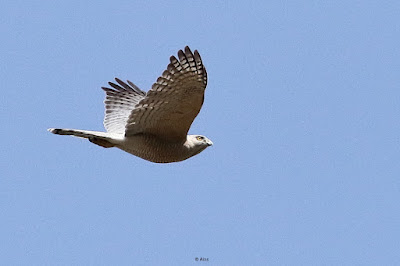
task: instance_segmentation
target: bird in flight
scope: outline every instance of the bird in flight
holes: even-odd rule
[[[171,56],[167,68],[152,86],[147,94],[130,81],[124,82],[117,78],[116,83],[108,82],[111,88],[103,87],[102,89],[106,92],[104,125],[106,132],[71,129],[51,128],[47,130],[52,133],[60,135],[70,135],[87,139],[91,142],[105,148],[115,147],[146,160],[157,163],[167,163],[183,161],[201,152],[213,144],[211,140],[202,135],[188,135],[189,128],[200,110],[204,101],[204,94],[207,83],[207,74],[199,53],[196,49],[193,54],[187,45],[184,50],[178,50],[178,58]]]

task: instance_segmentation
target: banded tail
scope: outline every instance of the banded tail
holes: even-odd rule
[[[110,133],[94,131],[82,130],[71,129],[49,128],[48,131],[54,134],[61,135],[69,135],[82,138],[86,138],[87,139],[91,142],[98,145],[103,147],[106,148],[114,147],[116,145],[112,143],[114,139],[114,138],[110,136]]]

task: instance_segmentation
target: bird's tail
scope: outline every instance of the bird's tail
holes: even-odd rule
[[[71,129],[49,128],[48,131],[54,134],[61,135],[71,135],[76,137],[85,138],[89,140],[91,142],[98,145],[107,148],[116,146],[115,145],[112,137],[110,137],[110,133],[94,131],[82,130]]]

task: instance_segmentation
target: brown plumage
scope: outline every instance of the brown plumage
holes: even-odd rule
[[[204,93],[207,83],[207,73],[197,49],[193,54],[188,46],[183,50],[178,51],[178,59],[171,55],[170,62],[167,68],[157,80],[146,94],[130,81],[124,82],[116,78],[116,83],[109,82],[110,88],[102,87],[106,93],[105,106],[106,110],[104,124],[107,132],[102,132],[68,129],[48,129],[52,133],[60,135],[71,135],[88,139],[93,143],[106,148],[116,147],[146,160],[159,163],[165,163],[181,161],[196,155],[213,143],[203,135],[187,135],[189,128],[200,110],[204,100]]]

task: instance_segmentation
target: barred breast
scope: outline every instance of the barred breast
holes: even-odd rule
[[[182,161],[192,156],[190,148],[184,145],[184,142],[175,142],[167,141],[157,137],[150,135],[142,134],[138,134],[133,136],[125,138],[121,143],[116,145],[116,147],[141,158],[152,162],[161,163],[166,163]]]

